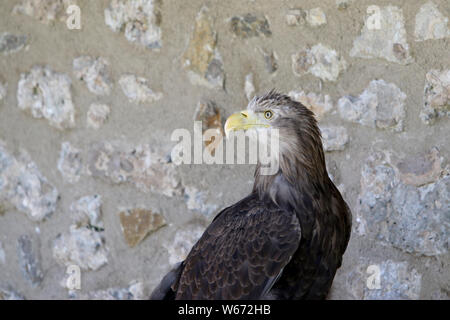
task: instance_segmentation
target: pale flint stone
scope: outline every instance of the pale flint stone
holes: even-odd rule
[[[447,25],[448,23],[448,18],[444,16],[439,10],[437,6],[434,2],[430,1],[422,5],[416,16],[415,33],[415,37],[416,41],[422,41],[432,39],[442,39],[450,36],[450,30]]]
[[[58,235],[53,243],[53,256],[58,263],[66,266],[75,265],[84,270],[97,270],[108,262],[107,256],[108,250],[105,245],[104,232],[101,207],[102,203],[100,195],[93,195],[91,196],[85,196],[80,198],[71,204],[70,208],[71,216],[73,223],[70,227],[69,231]]]
[[[18,4],[14,6],[13,11],[14,14],[21,14],[29,16],[34,18],[43,23],[48,24],[56,20],[63,21],[67,19],[67,15],[66,10],[70,5],[75,4],[75,0],[21,0]]]
[[[430,70],[426,75],[426,80],[424,90],[424,104],[423,109],[420,114],[420,117],[423,122],[429,125],[433,124],[437,118],[443,117],[445,116],[450,117],[450,68],[445,70]]]
[[[181,195],[182,193],[181,181],[175,170],[175,165],[169,162],[167,158],[162,153],[147,145],[140,145],[133,149],[128,147],[122,147],[107,142],[94,144],[89,150],[87,170],[89,174],[95,177],[102,178],[113,183],[131,183],[144,192],[154,192],[168,196]]]
[[[356,209],[356,231],[361,235],[367,235],[384,243],[389,244],[406,252],[417,255],[434,256],[444,254],[448,251],[448,246],[450,230],[450,175],[442,173],[442,177],[433,182],[419,187],[412,184],[406,184],[407,180],[402,182],[402,171],[405,172],[405,167],[392,159],[396,156],[386,152],[373,152],[363,166],[361,181],[361,192],[358,199],[358,205]],[[425,163],[414,166],[425,167],[430,177],[434,176],[434,169]],[[408,170],[408,174],[414,174],[421,178],[424,174],[423,170]],[[421,158],[425,161],[430,161],[426,158]]]
[[[406,110],[405,102],[406,98],[406,94],[401,91],[395,84],[386,82],[383,79],[371,81],[366,89],[358,97],[350,96],[345,96],[339,99],[338,104],[338,108],[341,118],[367,126],[382,129],[390,129],[396,132],[403,131],[403,126]]]
[[[87,126],[94,129],[99,129],[106,121],[107,120],[110,113],[110,108],[108,105],[102,104],[92,103],[94,104],[91,104],[89,109],[87,113]]]
[[[443,159],[440,154],[438,148],[434,147],[427,152],[417,154],[413,157],[404,156],[404,157],[400,159],[393,158],[392,162],[394,163],[397,175],[404,184],[411,185],[418,187],[437,181],[442,173],[442,163]]]
[[[19,109],[30,112],[33,117],[38,118],[44,118],[48,120],[49,124],[59,129],[71,128],[75,126],[75,111],[70,91],[71,81],[69,77],[65,74],[54,72],[47,67],[36,66],[31,69],[30,73],[21,74],[18,86],[17,97]]]
[[[71,204],[70,208],[72,219],[76,225],[81,226],[86,226],[95,228],[98,231],[103,231],[104,225],[102,219],[102,212],[101,208],[102,204],[102,200],[100,195],[91,195],[89,196],[85,196],[80,198]]]
[[[291,91],[289,93],[290,98],[302,104],[314,113],[316,117],[316,119],[320,121],[324,116],[333,110],[333,103],[329,95],[319,94],[312,92],[307,93],[300,89],[299,90]]]
[[[403,10],[395,6],[389,6],[383,7],[373,6],[371,13],[366,17],[363,28],[361,31],[361,35],[354,40],[353,47],[350,52],[350,56],[362,58],[383,58],[391,62],[395,62],[401,64],[407,64],[413,61],[409,51],[409,46],[406,40],[407,36],[404,24]]]
[[[83,226],[71,225],[69,231],[58,235],[54,241],[53,248],[53,256],[58,263],[65,266],[75,265],[84,270],[96,270],[98,269],[107,263],[108,259],[107,260],[108,251],[104,244],[104,238],[102,232],[95,231],[87,226]]]
[[[39,247],[39,242],[37,238],[32,236],[24,235],[19,237],[18,242],[18,253],[19,263],[22,273],[27,280],[34,286],[38,286],[42,281],[44,277],[44,274],[41,268],[40,256]]]
[[[294,26],[301,25],[305,24],[306,18],[307,13],[304,10],[296,8],[297,9],[290,9],[286,15],[285,20],[286,18],[286,23],[290,26]]]
[[[110,108],[108,105],[104,104],[92,103],[89,108],[88,112],[87,113],[87,126],[90,128],[94,129],[98,129],[105,123],[109,116],[110,112]]]
[[[292,66],[294,74],[298,76],[302,76],[307,73],[309,73],[326,81],[336,81],[340,73],[347,68],[347,64],[343,57],[342,57],[334,50],[320,43],[310,48],[304,49],[297,53],[292,55]]]
[[[103,290],[99,290],[93,291],[86,293],[81,293],[74,290],[69,292],[69,298],[76,300],[141,300],[148,299],[145,293],[144,283],[136,281],[132,281],[129,286],[124,288],[118,287],[110,288]]]
[[[25,46],[27,41],[27,37],[24,35],[17,35],[6,32],[5,32],[1,34],[0,35],[0,53],[2,53],[6,55],[17,52],[24,48]]]
[[[70,183],[74,183],[78,182],[81,176],[82,168],[82,162],[81,151],[77,148],[70,144],[70,142],[62,142],[61,149],[57,166],[58,169],[62,175],[64,180]]]
[[[161,2],[160,0],[128,0],[126,1],[112,0],[107,8],[104,10],[105,22],[114,32],[124,32],[126,39],[131,42],[138,44],[151,49],[158,49],[162,47],[161,30],[161,14],[160,10]]]
[[[318,8],[314,8],[307,11],[306,18],[306,20],[310,26],[316,27],[319,26],[326,24],[327,22],[326,16],[323,10],[319,7]]]
[[[278,69],[278,61],[277,63],[278,58],[276,52],[272,51],[267,51],[260,49],[264,59],[265,67],[266,71],[271,74],[275,73]]]
[[[180,229],[178,229],[175,234],[174,239],[171,243],[167,243],[163,246],[168,250],[169,258],[169,264],[173,265],[185,259],[193,246],[198,240],[204,232],[205,228],[204,226],[198,223],[191,223]]]
[[[0,287],[0,301],[3,300],[24,300],[24,297],[12,289],[10,288],[4,288]]]
[[[120,77],[119,83],[125,95],[126,95],[130,102],[139,103],[151,103],[161,99],[163,96],[163,94],[159,92],[155,92],[149,88],[147,79],[142,77],[137,77],[136,75],[128,74]]]
[[[87,87],[89,91],[97,95],[109,95],[111,91],[112,84],[110,78],[107,68],[109,64],[105,58],[101,57],[96,58],[88,56],[81,56],[74,59],[73,62],[73,70],[76,78],[85,82]]]
[[[34,221],[41,221],[52,214],[55,211],[58,198],[58,192],[39,171],[35,163],[31,161],[27,153],[23,151],[16,157],[7,151],[0,140],[0,201],[6,201],[15,206],[17,210],[21,211],[27,214],[30,219]]]
[[[345,147],[349,140],[348,134],[346,128],[341,126],[327,126],[321,125],[320,128],[322,136],[323,145],[324,151],[328,152],[329,151],[342,151]]]
[[[211,214],[215,213],[218,208],[218,205],[208,203],[208,196],[207,192],[203,192],[194,187],[185,187],[185,191],[184,198],[188,209],[192,210],[197,211],[207,216],[211,215]]]

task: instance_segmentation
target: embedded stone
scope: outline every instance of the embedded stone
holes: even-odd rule
[[[84,81],[89,91],[97,95],[109,95],[111,91],[112,84],[109,73],[107,69],[109,63],[105,58],[99,57],[96,58],[88,56],[82,56],[73,60],[73,70],[76,78],[80,80]]]
[[[120,220],[122,232],[124,236],[126,242],[130,247],[134,247],[138,244],[143,241],[148,234],[153,232],[157,230],[166,224],[166,222],[164,218],[161,214],[155,213],[151,210],[139,208],[135,208],[137,209],[132,209],[123,211],[119,213]]]
[[[23,150],[16,157],[6,150],[4,145],[0,142],[0,202],[5,201],[13,205],[18,210],[27,214],[30,219],[34,221],[41,221],[50,216],[56,209],[56,204],[59,197],[58,192],[39,171],[35,163],[31,161],[28,154]]]
[[[129,41],[150,49],[158,49],[162,47],[161,30],[161,0],[128,0],[126,1],[112,0],[109,5],[104,11],[105,21],[106,25],[112,29],[115,33],[124,32],[125,38]]]
[[[81,152],[79,149],[70,144],[70,142],[62,142],[60,154],[57,166],[58,169],[62,175],[64,180],[70,183],[74,183],[78,182],[81,176],[82,168],[83,168]]]
[[[14,290],[10,288],[4,288],[0,287],[0,301],[3,300],[24,300],[25,298]]]
[[[26,45],[27,41],[27,37],[24,35],[17,35],[6,32],[5,32],[1,34],[0,35],[0,53],[2,53],[6,55],[17,52],[24,48]]]
[[[105,123],[109,116],[110,112],[110,108],[109,106],[104,104],[92,103],[89,108],[88,112],[87,113],[87,126],[90,128],[94,129],[98,129]]]
[[[301,25],[305,24],[307,13],[307,12],[301,9],[290,9],[286,15],[285,19],[288,26],[294,26]]]
[[[253,37],[257,37],[262,35],[268,37],[272,35],[269,24],[268,19],[264,16],[249,13],[243,16],[236,16],[231,18],[230,22],[231,30],[234,34],[240,38],[245,39]]]
[[[345,147],[349,140],[348,133],[347,135],[347,130],[345,127],[337,126],[320,126],[320,132],[321,130],[324,151],[328,152],[331,151],[342,151]]]
[[[196,18],[193,33],[188,46],[183,56],[183,64],[188,73],[188,76],[191,82],[196,85],[203,85],[209,87],[224,87],[224,75],[222,59],[217,49],[217,35],[213,28],[213,23],[211,18],[208,14],[208,10],[206,7],[202,7]]]
[[[53,243],[53,256],[58,263],[65,266],[76,265],[84,270],[97,270],[107,263],[108,250],[105,245],[104,232],[101,207],[102,203],[100,195],[93,195],[91,196],[85,196],[80,198],[71,204],[70,209],[71,216],[73,223],[70,227],[68,232],[58,234]]]
[[[416,16],[415,33],[415,37],[416,41],[422,41],[432,39],[443,39],[450,36],[450,30],[447,26],[448,22],[448,18],[443,15],[439,10],[437,6],[434,2],[430,1],[422,5]]]
[[[148,145],[140,145],[133,149],[127,147],[123,147],[106,142],[93,144],[88,152],[87,169],[89,175],[117,184],[124,183],[131,183],[143,192],[153,192],[167,196],[182,195],[182,190],[181,181],[175,170],[175,164],[169,162],[166,156]]]
[[[274,51],[266,52],[265,50],[261,50],[261,51],[263,55],[265,67],[266,71],[271,74],[275,73],[278,69],[278,61],[277,63],[278,58],[275,52]]]
[[[76,265],[84,270],[97,270],[103,266],[108,262],[108,251],[105,245],[103,233],[87,226],[78,226],[74,224],[70,226],[69,231],[61,234],[58,234],[53,244],[53,256],[58,263],[64,266]]]
[[[148,80],[142,77],[138,77],[135,75],[128,74],[120,77],[119,84],[123,92],[130,102],[139,103],[151,103],[160,100],[164,95],[160,92],[154,92],[148,85]]]
[[[429,125],[434,124],[437,118],[444,117],[450,117],[450,68],[445,70],[430,70],[426,75],[426,81],[424,89],[424,104],[423,109],[420,114],[420,117],[423,122]]]
[[[163,245],[168,251],[169,257],[169,264],[173,265],[181,261],[185,260],[190,251],[193,246],[198,240],[202,235],[205,229],[204,225],[197,223],[189,223],[181,229],[176,231],[174,239],[171,243],[167,243]]]
[[[401,178],[402,174],[400,170],[406,171],[405,166],[399,166],[403,169],[396,168],[392,159],[398,157],[389,153],[374,152],[367,160],[363,167],[361,181],[361,192],[358,199],[358,204],[356,212],[357,232],[362,235],[366,235],[381,242],[389,244],[408,253],[418,255],[435,256],[447,253],[450,228],[450,177],[449,173],[442,172],[442,176],[435,181],[419,187],[404,183]]]
[[[61,129],[71,128],[75,126],[75,111],[70,90],[71,84],[71,80],[66,74],[54,72],[47,67],[34,66],[29,73],[24,73],[20,75],[20,79],[18,85],[17,97],[19,109],[29,112],[35,118],[43,118],[47,120],[51,126]]]
[[[333,103],[329,95],[319,94],[312,92],[307,93],[302,90],[297,90],[295,91],[290,91],[288,95],[294,100],[301,103],[315,114],[317,120],[321,121],[320,120],[333,109]]]
[[[302,76],[309,73],[326,81],[336,81],[340,73],[347,68],[347,64],[343,57],[342,57],[334,50],[319,43],[311,48],[307,48],[300,51],[292,56],[292,68],[295,75]]]
[[[39,285],[42,281],[44,277],[44,274],[41,268],[40,255],[39,251],[38,238],[26,235],[21,235],[18,240],[18,252],[19,264],[23,275],[34,287]]]
[[[411,63],[413,60],[409,52],[409,46],[407,42],[407,36],[405,28],[405,23],[402,9],[395,6],[384,6],[386,7],[373,6],[371,12],[364,21],[364,25],[361,31],[361,35],[356,38],[353,43],[353,47],[350,52],[350,57],[369,58],[382,58],[388,61],[403,64]]]
[[[394,162],[394,165],[398,171],[399,177],[403,183],[419,187],[426,184],[436,181],[440,176],[443,170],[442,167],[442,159],[440,156],[439,150],[434,146],[428,153],[420,153],[413,157],[405,157]]]
[[[67,15],[66,11],[69,6],[76,3],[72,0],[22,0],[19,4],[15,5],[12,12],[15,14],[21,14],[26,15],[32,17],[41,22],[45,24],[49,24],[54,21],[63,21],[67,19]]]
[[[366,89],[358,97],[350,96],[345,96],[339,99],[338,104],[338,108],[341,118],[366,126],[382,129],[390,129],[396,132],[403,131],[403,126],[406,110],[405,102],[406,98],[406,94],[401,91],[395,84],[386,82],[383,79],[371,81]]]
[[[314,8],[307,11],[306,16],[306,20],[309,25],[313,27],[315,27],[323,25],[327,23],[327,21],[326,16],[323,10],[319,7],[318,8]]]
[[[196,211],[201,213],[207,216],[209,216],[217,211],[218,205],[208,203],[208,196],[207,192],[203,192],[194,187],[188,186],[185,189],[184,198],[188,209]]]
[[[85,293],[81,293],[74,290],[69,292],[69,299],[76,300],[144,300],[149,298],[145,295],[144,285],[142,282],[132,281],[128,287],[120,288],[122,287],[115,287],[102,290],[98,290]]]
[[[70,209],[71,214],[73,222],[79,227],[86,226],[93,229],[97,231],[103,231],[104,225],[102,219],[102,212],[101,208],[102,204],[102,200],[100,195],[91,195],[89,196],[85,196],[80,198],[71,204]]]

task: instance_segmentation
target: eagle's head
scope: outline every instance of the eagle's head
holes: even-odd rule
[[[256,97],[249,102],[247,109],[231,115],[227,120],[225,124],[225,132],[227,135],[232,131],[238,131],[243,130],[249,133],[255,133],[262,130],[278,129],[279,139],[279,161],[281,173],[290,181],[307,178],[320,179],[326,174],[325,163],[320,131],[313,112],[300,103],[291,99],[290,97],[272,90],[268,93],[264,95]],[[256,174],[258,176],[259,165]]]

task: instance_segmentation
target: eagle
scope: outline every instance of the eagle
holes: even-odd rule
[[[288,96],[273,90],[251,100],[246,110],[230,115],[225,124],[225,132],[279,129],[279,167],[277,172],[271,175],[261,175],[261,164],[257,163],[254,183],[251,193],[243,199],[219,212],[190,251],[185,260],[175,265],[161,281],[151,294],[151,299],[167,300],[180,299],[221,300],[241,300],[277,299],[284,300],[313,299],[326,299],[337,270],[340,266],[351,234],[351,211],[327,173],[320,131],[313,112]]]

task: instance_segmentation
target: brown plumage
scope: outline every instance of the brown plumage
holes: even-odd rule
[[[336,270],[340,267],[343,255],[350,237],[351,223],[351,212],[327,174],[320,133],[313,113],[301,104],[292,100],[287,96],[272,91],[250,102],[248,109],[254,119],[262,119],[260,115],[270,110],[273,115],[268,121],[264,120],[264,125],[279,129],[280,145],[279,171],[273,175],[261,175],[259,164],[256,169],[254,186],[250,195],[219,213],[192,249],[187,258],[166,275],[152,295],[152,299],[324,299],[330,289]],[[241,113],[247,118],[247,113]]]

